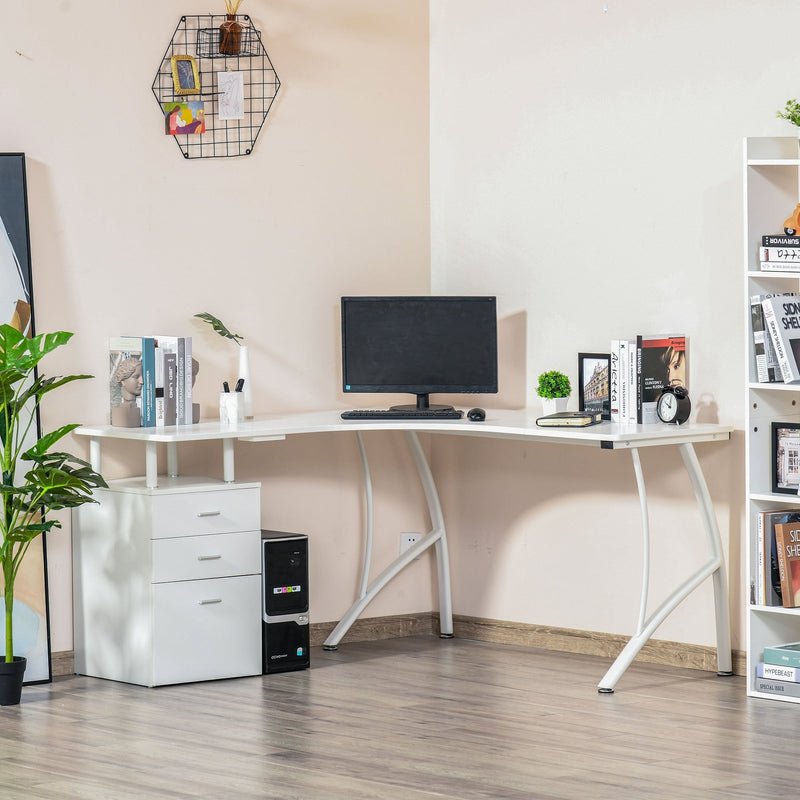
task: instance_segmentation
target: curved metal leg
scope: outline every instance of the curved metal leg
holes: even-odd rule
[[[722,675],[732,674],[732,663],[726,575],[720,537],[707,487],[698,460],[690,442],[679,445],[683,460],[697,499],[710,558],[675,589],[641,625],[637,632],[629,641],[598,685],[598,692],[611,693],[624,672],[653,633],[669,614],[693,591],[711,575],[714,583],[718,665],[718,672]],[[638,474],[637,479],[642,507],[646,508],[644,482],[638,482]],[[638,454],[633,459],[638,460]]]
[[[367,572],[362,575],[362,590],[360,595],[324,642],[323,647],[328,650],[335,650],[346,633],[367,606],[388,583],[426,549],[435,545],[439,588],[440,620],[441,635],[445,637],[452,636],[453,631],[449,565],[444,523],[437,491],[428,464],[416,435],[413,431],[406,431],[405,436],[415,462],[427,501],[432,527],[431,531],[389,565],[367,586],[363,586]],[[365,570],[369,568],[365,556]],[[364,459],[365,469],[369,469]]]

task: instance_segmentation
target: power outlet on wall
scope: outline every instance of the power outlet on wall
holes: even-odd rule
[[[421,533],[400,533],[399,553],[402,554],[415,544],[423,537]],[[418,556],[413,560],[417,560],[422,556]]]

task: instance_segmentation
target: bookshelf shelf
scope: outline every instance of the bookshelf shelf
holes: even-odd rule
[[[766,647],[800,640],[800,609],[755,604],[755,589],[759,566],[758,551],[758,529],[761,512],[788,509],[800,510],[800,495],[772,493],[772,440],[771,425],[773,421],[800,423],[800,384],[769,383],[759,382],[755,362],[755,348],[751,323],[751,298],[758,294],[800,292],[800,272],[766,272],[753,267],[758,264],[758,249],[764,234],[783,234],[782,224],[800,201],[800,150],[797,137],[755,137],[744,140],[743,178],[744,184],[744,242],[743,263],[747,332],[745,376],[745,438],[747,525],[747,574],[751,589],[747,594],[747,692],[748,696],[797,703],[800,699],[789,692],[763,691],[756,675],[756,669]]]

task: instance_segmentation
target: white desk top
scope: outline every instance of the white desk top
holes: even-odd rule
[[[205,421],[198,424],[157,428],[129,428],[106,426],[84,426],[75,430],[74,434],[101,439],[123,439],[154,443],[159,442],[174,443],[207,440],[267,441],[305,433],[390,430],[426,432],[508,439],[520,439],[597,446],[607,449],[625,449],[637,447],[680,444],[686,442],[718,441],[729,439],[733,425],[698,423],[678,426],[669,424],[627,425],[605,422],[584,428],[566,427],[537,427],[535,419],[542,414],[535,409],[503,410],[487,409],[485,422],[473,422],[466,420],[394,420],[388,419],[366,420],[342,420],[340,414],[343,408],[323,411],[268,415],[232,425],[222,425],[217,421]]]

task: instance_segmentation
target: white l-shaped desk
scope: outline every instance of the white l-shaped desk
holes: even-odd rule
[[[101,447],[103,440],[123,439],[143,441],[145,448],[145,476],[147,488],[158,487],[158,444],[166,444],[167,475],[178,476],[178,443],[218,439],[222,444],[223,480],[234,482],[234,442],[267,442],[305,433],[353,433],[358,437],[365,477],[368,526],[360,595],[326,640],[325,648],[334,650],[352,624],[386,584],[425,550],[434,546],[437,563],[440,635],[445,638],[453,636],[452,610],[446,528],[434,481],[417,436],[417,432],[520,440],[627,450],[631,452],[641,509],[643,540],[643,567],[642,590],[637,630],[597,686],[600,692],[609,693],[654,631],[690,593],[711,576],[714,587],[718,675],[732,675],[732,666],[727,581],[719,533],[709,493],[693,444],[728,440],[733,426],[706,424],[627,426],[606,422],[586,428],[541,428],[534,423],[537,415],[533,410],[489,410],[485,421],[449,420],[341,420],[340,410],[272,415],[232,425],[222,425],[217,421],[161,428],[80,427],[74,434],[90,438],[90,460],[94,469],[102,472]],[[705,562],[684,579],[648,617],[647,608],[649,578],[649,516],[639,448],[656,446],[678,446],[697,500],[707,555]],[[412,453],[426,497],[432,529],[369,582],[372,542],[372,500],[370,472],[362,435],[364,431],[402,431]]]

